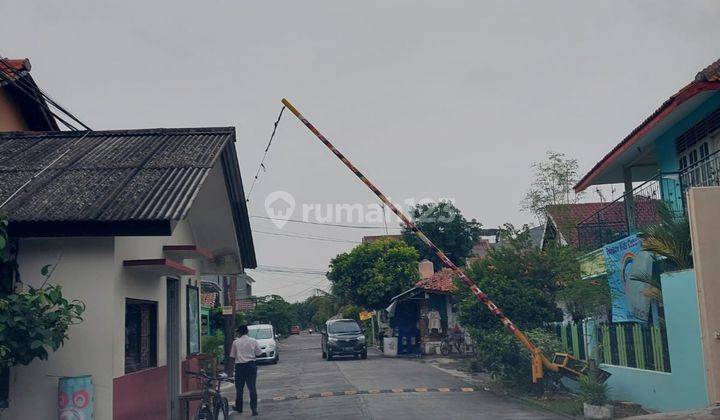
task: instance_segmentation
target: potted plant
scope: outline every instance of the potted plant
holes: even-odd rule
[[[601,382],[595,374],[590,374],[581,378],[579,382],[580,395],[583,402],[583,413],[585,417],[593,419],[610,419],[613,415],[613,406],[609,404],[608,393],[609,388],[607,384]]]

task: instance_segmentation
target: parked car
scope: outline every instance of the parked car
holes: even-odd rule
[[[348,355],[355,356],[363,359],[367,359],[367,348],[365,336],[361,328],[355,320],[350,319],[328,320],[321,331],[321,342],[322,356],[328,360],[332,360],[333,356]]]
[[[293,335],[299,335],[301,331],[301,330],[300,326],[292,326],[290,330],[290,334]]]
[[[279,359],[279,351],[273,326],[270,324],[259,324],[248,326],[248,336],[249,336],[257,340],[263,353],[255,359],[259,362],[268,361],[274,364],[278,363]]]

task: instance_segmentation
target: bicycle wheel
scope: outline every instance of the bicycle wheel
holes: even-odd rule
[[[197,420],[216,420],[216,419],[213,413],[210,409],[210,408],[203,404],[198,411],[194,419]]]
[[[226,397],[222,397],[221,402],[221,411],[223,414],[223,418],[224,420],[228,420],[229,418],[229,403],[227,398]]]
[[[445,356],[449,355],[450,351],[450,347],[447,343],[443,341],[440,346],[441,353],[444,357]]]

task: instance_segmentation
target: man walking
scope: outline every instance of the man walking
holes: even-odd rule
[[[255,360],[262,352],[258,343],[255,339],[248,336],[248,329],[247,325],[242,325],[237,328],[238,337],[233,342],[230,353],[230,358],[234,359],[236,396],[236,402],[232,409],[241,414],[243,410],[243,393],[245,385],[247,386],[250,398],[250,406],[253,416],[257,416],[257,394],[256,390],[257,368]]]

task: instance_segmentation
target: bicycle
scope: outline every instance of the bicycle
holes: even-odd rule
[[[194,420],[218,420],[220,412],[225,420],[229,419],[229,404],[228,399],[221,394],[220,387],[222,382],[232,382],[225,373],[221,373],[217,376],[212,377],[208,375],[203,371],[198,372],[186,371],[186,373],[202,379],[203,384],[201,402],[195,415]]]
[[[462,350],[462,346],[464,343],[464,339],[462,336],[453,334],[447,334],[443,339],[440,345],[440,350],[442,355],[445,356],[449,355],[452,350],[453,345],[459,354],[463,354]]]

